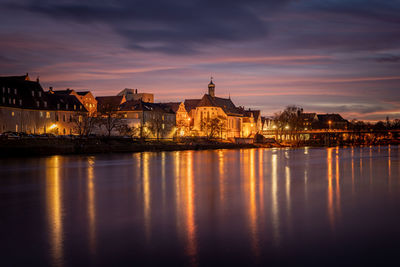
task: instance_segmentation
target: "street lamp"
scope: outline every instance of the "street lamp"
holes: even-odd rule
[[[329,131],[331,128],[332,121],[330,120],[328,121],[329,127]]]

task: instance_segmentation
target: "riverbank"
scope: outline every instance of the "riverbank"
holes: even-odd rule
[[[366,143],[359,143],[333,144],[327,145],[314,142],[287,142],[275,143],[253,144],[238,144],[226,142],[210,141],[190,142],[182,143],[170,141],[151,141],[141,142],[136,140],[120,138],[96,138],[92,139],[88,138],[82,139],[49,138],[47,139],[28,139],[6,140],[0,140],[0,157],[20,157],[58,155],[77,154],[121,153],[141,152],[150,151],[169,151],[192,150],[230,149],[255,148],[286,148],[317,147],[342,146],[400,145],[400,140],[384,140],[372,144]]]
[[[13,157],[36,156],[76,154],[119,153],[153,151],[168,151],[191,150],[224,149],[256,148],[261,146],[253,144],[236,144],[232,143],[211,141],[207,142],[191,143],[181,143],[170,141],[153,141],[141,142],[130,139],[70,139],[64,139],[53,138],[49,139],[33,139],[3,140],[0,141],[0,157]],[[263,147],[269,147],[267,144]]]

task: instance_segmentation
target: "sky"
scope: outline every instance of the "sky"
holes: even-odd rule
[[[53,86],[55,90],[68,88],[91,90],[96,96],[115,95],[124,88],[137,88],[139,92],[155,93],[155,101],[182,101],[186,99],[202,97],[212,76],[216,85],[216,96],[231,97],[235,104],[249,108],[260,109],[265,116],[270,116],[290,105],[302,106],[306,112],[337,113],[350,120],[379,120],[400,118],[400,0],[184,0],[21,0],[0,0],[0,75],[22,75],[26,73],[33,79],[39,78],[43,88]]]

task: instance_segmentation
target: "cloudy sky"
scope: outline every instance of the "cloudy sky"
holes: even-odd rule
[[[1,0],[0,5],[0,75],[21,75],[28,72],[33,79],[39,76],[43,87],[90,89],[98,96],[117,93],[124,88],[137,88],[141,91],[153,92],[157,101],[181,101],[187,98],[200,98],[206,91],[210,76],[215,78],[217,96],[225,97],[230,96],[236,104],[259,109],[268,116],[290,104],[300,105],[307,111],[324,113],[339,112],[349,119],[379,120],[387,117],[400,119],[400,0],[208,0],[56,0]]]

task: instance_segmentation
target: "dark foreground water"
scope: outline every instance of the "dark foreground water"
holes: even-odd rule
[[[157,265],[163,266],[250,265],[313,265],[317,266],[336,265],[385,265],[398,263],[400,244],[400,149],[393,147],[294,149],[257,149],[169,152],[82,156],[55,156],[39,158],[0,159],[0,266],[33,265],[53,266],[126,265],[132,266]]]

